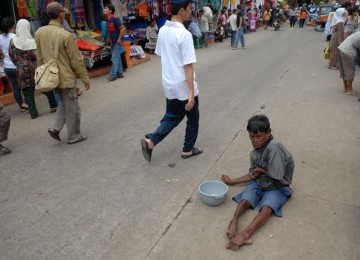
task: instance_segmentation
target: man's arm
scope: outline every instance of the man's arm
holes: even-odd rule
[[[75,74],[79,76],[83,83],[86,90],[88,90],[90,87],[89,77],[84,62],[75,42],[72,37],[70,33],[69,35],[65,40],[65,46],[68,57],[72,68],[75,72]]]
[[[228,175],[224,174],[221,176],[221,180],[226,184],[231,186],[234,185],[248,182],[254,179],[255,178],[251,178],[248,174],[237,178],[230,178]]]
[[[121,24],[119,37],[117,43],[119,44],[123,44],[122,38],[125,34],[126,33],[126,29],[124,25],[122,25]]]
[[[193,65],[192,63],[190,64],[184,65],[185,76],[187,84],[189,91],[189,95],[188,102],[185,106],[186,111],[190,111],[193,107],[195,103],[194,94],[194,72]]]
[[[242,28],[243,20],[243,16],[240,16],[239,19],[239,24],[238,29],[241,29]]]
[[[44,64],[42,57],[41,49],[40,44],[39,38],[35,32],[36,51],[37,64],[37,68],[38,67]]]

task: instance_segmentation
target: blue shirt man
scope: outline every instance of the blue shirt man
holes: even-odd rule
[[[126,32],[126,28],[123,25],[119,17],[114,16],[115,9],[112,4],[107,4],[104,9],[104,15],[106,16],[107,30],[109,34],[110,38],[110,42],[112,49],[112,58],[111,56],[112,65],[110,70],[110,74],[107,81],[113,81],[119,78],[123,78],[123,68],[122,64],[121,55],[124,51],[122,38]]]

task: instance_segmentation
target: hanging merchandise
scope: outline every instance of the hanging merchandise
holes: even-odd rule
[[[112,0],[110,1],[113,6],[114,6],[115,10],[115,14],[116,16],[121,18],[120,11],[120,4],[119,0]]]
[[[26,7],[27,13],[29,17],[37,17],[37,13],[35,4],[35,0],[27,0],[26,3]]]
[[[119,4],[120,17],[121,17],[126,20],[128,16],[128,12],[127,3],[125,0],[121,0]]]
[[[127,6],[129,19],[135,19],[136,13],[137,9],[136,11],[136,5],[134,0],[129,0]]]
[[[231,0],[231,5],[232,3],[233,8],[237,8],[236,7],[237,0]]]
[[[138,15],[140,18],[147,19],[148,17],[148,2],[147,4],[146,0],[144,0],[137,5],[138,11]]]
[[[18,12],[18,16],[21,18],[23,18],[28,17],[26,9],[25,0],[16,0],[16,3]]]
[[[219,11],[221,7],[221,2],[223,1],[219,0],[211,0],[211,4],[213,8],[214,11]]]
[[[85,22],[86,22],[85,18],[85,14],[83,0],[75,0],[75,7],[74,5],[76,15],[77,17],[77,27],[79,28],[85,26]]]
[[[94,1],[84,1],[84,8],[86,16],[86,20],[85,21],[88,27],[93,29],[95,26],[95,21],[93,13],[94,7]]]

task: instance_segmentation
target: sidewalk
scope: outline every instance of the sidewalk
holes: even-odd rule
[[[185,119],[153,152],[151,165],[143,159],[139,140],[148,132],[155,130],[164,113],[165,101],[161,85],[161,67],[159,57],[153,56],[151,61],[129,70],[123,79],[107,83],[105,76],[92,79],[92,87],[80,97],[82,132],[88,136],[87,141],[72,145],[66,145],[66,128],[61,133],[62,143],[49,138],[47,130],[53,123],[55,116],[46,112],[46,97],[39,97],[40,117],[33,121],[13,104],[7,107],[12,116],[9,140],[3,143],[14,152],[0,158],[0,245],[1,259],[135,259],[173,260],[290,259],[360,259],[360,225],[360,203],[357,199],[359,192],[360,101],[341,92],[341,82],[337,71],[328,70],[322,53],[325,43],[323,35],[310,28],[301,29],[285,27],[277,33],[272,30],[260,31],[246,35],[247,49],[232,50],[228,41],[197,50],[196,77],[199,87],[200,130],[197,145],[204,149],[204,154],[185,160],[180,157],[186,123]],[[241,247],[239,253],[226,250],[226,228],[237,206],[230,198],[243,190],[244,186],[231,186],[225,203],[217,207],[208,207],[201,202],[197,189],[201,181],[217,179],[225,172],[232,176],[242,175],[248,172],[251,147],[245,128],[248,118],[257,113],[265,113],[269,116],[273,133],[292,153],[296,163],[293,184],[294,195],[284,207],[282,218],[272,217],[268,223],[253,236],[253,245]],[[256,211],[250,211],[239,221],[239,228],[243,228],[255,217]],[[360,74],[358,69],[353,89],[360,91]]]
[[[269,88],[263,90],[263,101],[254,104],[253,113],[266,113],[271,120],[274,137],[282,141],[293,154],[296,164],[292,188],[295,193],[284,207],[282,218],[272,217],[269,222],[254,235],[252,245],[241,247],[239,252],[232,252],[224,248],[227,242],[225,232],[228,224],[237,206],[230,198],[242,191],[244,186],[229,187],[229,193],[225,204],[218,207],[208,207],[201,202],[196,186],[187,203],[162,237],[154,246],[149,254],[149,259],[315,259],[360,259],[360,224],[359,220],[360,212],[359,192],[360,174],[360,126],[359,122],[360,104],[356,97],[348,96],[342,93],[342,82],[337,72],[327,69],[327,61],[322,59],[321,51],[326,42],[322,39],[324,35],[307,28],[302,31],[296,31],[303,36],[302,47],[294,49],[293,53],[288,53],[287,59],[275,65],[284,68],[282,73],[265,75]],[[249,154],[251,147],[246,130],[246,120],[212,166],[203,180],[219,179],[221,173],[226,172],[231,176],[240,176],[248,171],[249,163]],[[245,228],[257,213],[256,210],[247,213],[239,222],[239,229]],[[358,67],[354,82],[355,90],[359,92],[360,71]],[[289,38],[295,35],[286,28]],[[264,52],[258,49],[258,56],[263,57]]]

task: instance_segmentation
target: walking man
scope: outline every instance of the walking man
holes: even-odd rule
[[[61,28],[61,25],[65,18],[65,13],[67,9],[57,2],[50,2],[47,7],[46,10],[50,20],[49,25],[39,28],[35,34],[35,38],[37,50],[37,66],[41,66],[54,58],[54,47],[58,41],[59,46],[57,63],[58,65],[60,83],[56,91],[61,100],[56,116],[56,120],[53,128],[49,128],[48,131],[51,137],[61,142],[59,134],[66,123],[67,127],[67,143],[72,144],[88,139],[85,135],[80,134],[80,120],[81,114],[79,105],[77,92],[75,86],[76,75],[78,75],[82,81],[86,90],[90,89],[89,77],[80,53],[73,38],[72,34]]]
[[[237,21],[236,19],[237,30],[233,47],[232,49],[235,50],[237,49],[239,41],[241,42],[241,45],[244,50],[246,48],[245,41],[244,31],[245,27],[245,19],[241,11],[240,10],[237,14]]]
[[[121,54],[125,52],[123,45],[122,37],[123,37],[126,31],[125,27],[122,23],[119,17],[114,16],[115,9],[112,4],[107,4],[104,9],[104,14],[106,17],[107,28],[110,35],[110,42],[112,49],[112,58],[111,56],[112,65],[110,71],[110,76],[108,77],[108,81],[113,81],[119,78],[123,78],[123,68],[122,63]]]
[[[164,92],[166,99],[166,112],[160,123],[160,125],[156,131],[145,135],[146,139],[141,139],[142,152],[146,160],[151,162],[151,157],[154,146],[161,142],[183,119],[186,115],[187,121],[185,140],[181,157],[185,159],[202,153],[202,149],[194,147],[198,134],[199,124],[198,95],[199,91],[195,79],[195,75],[193,65],[196,61],[193,39],[191,33],[184,27],[183,23],[190,20],[191,14],[191,4],[190,0],[171,0],[170,3],[172,16],[171,21],[166,21],[165,25],[160,29],[155,53],[161,57],[162,71],[162,83]]]
[[[235,39],[237,31],[237,14],[238,10],[236,9],[234,9],[231,16],[229,17],[228,22],[230,24],[231,30],[231,47],[234,47],[235,45]]]

